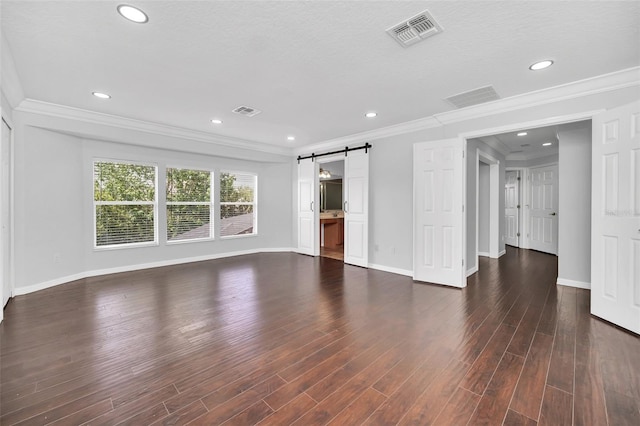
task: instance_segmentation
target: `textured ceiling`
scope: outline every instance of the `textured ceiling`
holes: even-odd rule
[[[640,2],[546,2],[302,1],[129,1],[147,12],[150,23],[142,25],[125,21],[116,12],[117,1],[2,1],[2,28],[12,53],[27,98],[274,145],[298,147],[429,116],[453,109],[443,98],[491,84],[503,98],[640,65]],[[444,32],[405,49],[384,32],[387,28],[428,8],[444,28]],[[264,111],[252,118],[231,114],[231,110],[243,104]],[[536,73],[528,70],[530,64],[546,57],[557,61],[553,67]],[[113,95],[107,102],[90,96],[92,91],[102,91]],[[365,111],[378,111],[376,119],[364,119]],[[209,122],[214,116],[225,121],[217,127]],[[296,135],[296,142],[287,142],[286,135]]]

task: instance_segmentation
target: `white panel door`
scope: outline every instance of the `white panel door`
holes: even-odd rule
[[[344,262],[350,264],[364,267],[368,267],[368,207],[369,155],[363,150],[349,151],[345,161],[344,194]]]
[[[593,118],[592,187],[591,313],[624,328],[640,334],[640,103],[635,103],[611,110]]]
[[[11,130],[2,119],[0,155],[0,248],[0,276],[2,289],[1,296],[2,305],[0,309],[5,306],[11,296],[10,277],[9,273],[10,269],[10,211],[9,206],[10,180],[10,160],[10,136]]]
[[[298,252],[304,254],[318,256],[318,248],[317,240],[319,236],[318,195],[316,177],[316,163],[309,159],[305,159],[299,161],[298,170],[298,204],[297,208],[298,238]]]
[[[520,207],[519,184],[520,184],[519,171],[507,171],[505,177],[505,220],[504,239],[505,243],[512,246],[519,247],[519,211]]]
[[[463,261],[464,223],[463,203],[464,193],[463,141],[459,138],[414,144],[414,280],[460,287],[466,286]]]
[[[530,191],[531,197],[529,207],[529,248],[551,254],[557,255],[558,215],[558,165],[535,168],[530,169]]]

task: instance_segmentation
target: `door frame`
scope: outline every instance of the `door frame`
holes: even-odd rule
[[[518,197],[517,202],[520,207],[518,210],[518,224],[516,232],[519,234],[518,239],[518,245],[515,247],[522,248],[526,248],[527,244],[525,242],[526,237],[523,231],[522,225],[523,221],[524,211],[522,199],[523,201],[525,194],[525,186],[522,182],[526,182],[526,174],[527,168],[519,167],[505,167],[505,173],[514,171],[518,173]],[[506,204],[506,198],[505,201]]]
[[[493,258],[499,258],[499,244],[501,233],[499,222],[499,170],[500,162],[492,156],[478,148],[476,152],[476,189],[475,212],[476,223],[475,250],[476,266],[479,266],[479,174],[480,170],[479,163],[483,163],[488,165],[490,169],[489,190],[490,195],[489,206],[489,248],[488,257]]]
[[[15,192],[14,189],[14,180],[15,160],[14,149],[15,129],[12,118],[3,115],[0,109],[0,119],[5,122],[10,131],[8,142],[8,168],[9,166],[7,188],[8,192],[7,196],[8,204],[8,239],[9,237],[8,245],[9,251],[7,259],[8,259],[7,265],[0,266],[0,274],[5,266],[8,270],[7,276],[9,281],[8,286],[10,292],[9,299],[15,294],[15,268],[13,267],[15,247],[14,203]],[[0,300],[4,300],[4,282],[0,282]],[[4,306],[0,306],[0,323],[3,319],[3,312]],[[3,256],[1,244],[0,247],[0,262],[2,262]]]

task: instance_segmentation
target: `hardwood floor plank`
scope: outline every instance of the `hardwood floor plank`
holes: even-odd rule
[[[236,425],[237,426],[254,425],[256,424],[274,412],[263,400],[259,401],[233,417],[227,421],[223,423],[226,426]]]
[[[559,314],[554,344],[552,352],[547,381],[549,385],[573,394],[573,390],[575,367],[574,363],[575,357],[576,327],[576,316],[577,312],[576,299],[576,288],[563,287],[562,292],[562,302]]]
[[[372,388],[369,388],[351,404],[336,416],[329,424],[335,426],[361,424],[388,398]]]
[[[70,415],[53,422],[49,424],[61,426],[68,425],[77,425],[85,423],[114,409],[110,399],[106,399],[82,409]]]
[[[536,426],[537,422],[519,413],[509,409],[506,417],[503,423],[504,426]]]
[[[273,426],[278,426],[292,423],[302,416],[317,404],[314,400],[305,393],[303,393],[271,415],[260,422],[259,425],[264,426],[270,425]]]
[[[453,359],[420,397],[418,397],[413,405],[399,423],[399,425],[411,425],[418,426],[432,423],[456,390],[461,380],[469,370],[470,366],[456,359]]]
[[[504,419],[513,393],[524,362],[523,358],[512,354],[506,351],[504,355],[495,372],[495,373],[470,420],[471,424],[484,425],[501,424]]]
[[[498,328],[470,369],[466,376],[461,380],[460,386],[479,395],[483,394],[501,359],[515,332],[515,327],[503,323]]]
[[[377,409],[373,415],[368,419],[367,424],[397,424],[419,397],[428,387],[438,375],[449,363],[451,359],[452,352],[441,347],[433,356],[426,358],[424,363],[417,369],[397,391],[390,396],[384,404]]]
[[[510,406],[511,409],[536,421],[538,420],[544,392],[553,342],[553,337],[540,333],[536,333],[530,350],[528,354],[514,394]]]
[[[575,426],[602,425],[608,424],[604,397],[602,375],[600,364],[600,357],[597,348],[595,329],[594,325],[598,320],[590,316],[590,292],[585,290],[577,293],[577,302],[578,318],[576,329],[575,383],[574,394],[574,422]]]
[[[247,408],[253,405],[285,384],[285,383],[279,376],[272,376],[271,378],[259,384],[229,400],[221,404],[216,403],[209,406],[206,397],[202,400],[204,404],[209,410],[209,412],[195,419],[192,423],[204,425],[220,424],[242,412]]]
[[[436,418],[432,424],[437,425],[449,426],[452,425],[466,425],[476,409],[481,397],[465,389],[458,387],[450,399]]]
[[[201,401],[198,400],[175,412],[152,423],[152,426],[174,426],[185,425],[200,416],[206,413],[207,409]]]
[[[571,394],[551,386],[546,386],[542,407],[538,424],[543,426],[546,425],[562,426],[567,425],[567,426],[572,425],[572,411],[573,399]]]

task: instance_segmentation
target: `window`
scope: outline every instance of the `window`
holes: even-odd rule
[[[220,172],[220,233],[221,237],[226,237],[240,235],[257,234],[256,219],[256,200],[257,176],[250,174]]]
[[[166,175],[167,227],[167,242],[182,241],[213,238],[211,217],[212,205],[212,180],[210,171],[195,170],[172,168],[167,168]]]
[[[156,212],[157,208],[157,166],[107,161],[94,161],[94,206],[95,228],[95,247],[101,247],[148,243],[153,244],[157,242]]]

